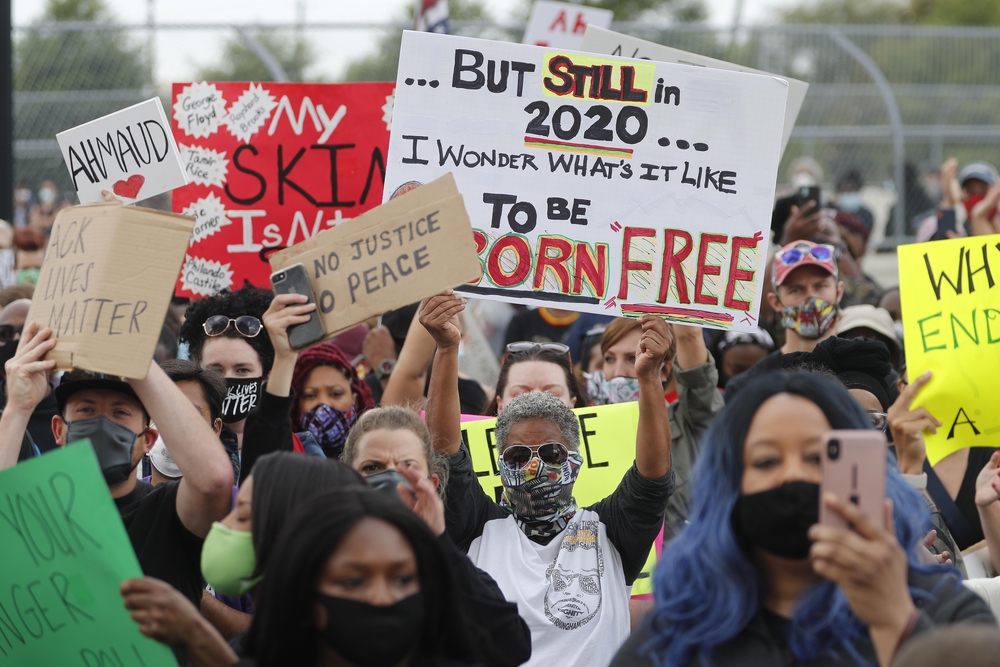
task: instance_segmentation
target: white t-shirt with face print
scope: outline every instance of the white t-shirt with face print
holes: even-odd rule
[[[595,511],[581,509],[572,518],[564,531],[545,545],[530,541],[512,517],[490,521],[484,527],[482,535],[472,542],[468,554],[473,563],[493,576],[507,600],[517,603],[519,613],[528,625],[532,636],[532,656],[527,666],[584,665],[602,667],[608,664],[630,633],[628,604],[631,586],[626,585],[621,556],[609,540],[606,528]]]

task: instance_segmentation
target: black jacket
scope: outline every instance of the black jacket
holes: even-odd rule
[[[983,600],[960,584],[954,576],[937,574],[928,575],[910,570],[909,586],[930,592],[934,597],[928,600],[913,600],[921,615],[904,643],[935,627],[958,622],[997,624],[993,614]],[[716,649],[712,656],[714,667],[787,667],[791,665],[814,667],[838,667],[858,664],[847,656],[837,658],[825,657],[810,663],[797,662],[785,647],[786,642],[774,636],[762,613],[757,613],[746,628],[734,639]],[[610,667],[653,667],[654,663],[649,657],[641,654],[641,648],[654,636],[648,617],[622,647],[612,662]],[[859,642],[857,649],[868,662],[864,664],[870,667],[878,664],[874,649],[870,642]],[[703,667],[701,661],[694,657],[686,667]]]

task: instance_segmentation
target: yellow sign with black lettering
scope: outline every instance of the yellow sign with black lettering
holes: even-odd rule
[[[580,422],[580,451],[584,461],[574,488],[574,495],[580,507],[591,505],[611,495],[635,460],[635,439],[638,421],[638,402],[573,409]],[[500,500],[503,489],[499,473],[499,457],[493,437],[496,419],[463,422],[463,438],[469,449],[474,470],[485,492],[496,501]],[[633,586],[632,596],[651,593],[651,573],[656,561],[657,548],[654,544],[641,574]]]
[[[924,407],[942,423],[936,434],[925,433],[928,460],[933,464],[954,451],[971,446],[1000,447],[1000,414],[995,405],[996,390],[1000,381],[1000,235],[989,235],[900,246],[898,250],[900,285],[908,374],[911,382],[929,369],[934,375],[914,401],[913,407]]]

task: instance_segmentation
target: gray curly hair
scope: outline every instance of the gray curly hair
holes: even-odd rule
[[[498,415],[494,436],[498,452],[504,450],[510,429],[515,424],[527,419],[539,418],[548,420],[556,424],[562,433],[568,448],[572,451],[579,450],[579,422],[575,414],[559,399],[547,392],[535,390],[517,395]]]

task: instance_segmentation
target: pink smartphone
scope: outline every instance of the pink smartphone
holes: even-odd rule
[[[822,473],[821,496],[829,491],[842,501],[853,502],[869,519],[881,526],[884,522],[884,506],[886,479],[887,442],[884,434],[875,430],[831,430],[824,434],[822,445]],[[825,506],[821,499],[820,510],[820,524],[848,528],[848,524],[837,514]]]

